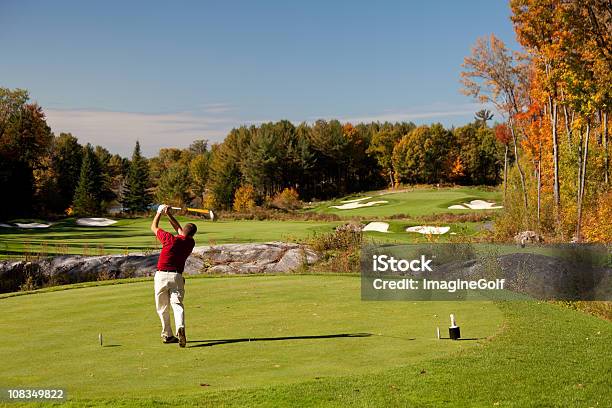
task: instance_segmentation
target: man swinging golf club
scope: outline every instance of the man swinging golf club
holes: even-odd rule
[[[198,229],[194,223],[187,223],[183,228],[171,213],[171,208],[163,204],[159,206],[151,226],[151,230],[162,244],[162,249],[160,254],[154,279],[156,309],[161,321],[162,329],[161,335],[163,343],[179,343],[180,347],[186,347],[185,321],[183,303],[185,280],[182,275],[185,263],[195,245],[193,237]],[[178,234],[174,235],[158,227],[160,218],[163,214],[167,215],[172,226]],[[173,336],[168,306],[172,307],[175,320],[175,325],[177,332],[177,336]]]

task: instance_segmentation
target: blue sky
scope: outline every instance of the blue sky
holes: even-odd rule
[[[506,1],[467,0],[457,1],[176,1],[52,1],[2,0],[0,4],[0,86],[26,88],[45,110],[53,132],[70,131],[82,142],[101,144],[113,152],[128,155],[139,138],[147,156],[155,154],[160,147],[185,146],[198,137],[220,142],[233,126],[284,119],[296,122],[335,118],[354,122],[376,120],[411,120],[417,123],[441,122],[448,126],[470,122],[479,105],[460,93],[459,74],[463,60],[478,37],[493,33],[517,50]]]

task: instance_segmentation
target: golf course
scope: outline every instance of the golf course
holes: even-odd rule
[[[458,205],[475,200],[485,200],[499,203],[502,195],[498,189],[490,188],[486,189],[470,187],[453,187],[425,188],[412,188],[396,191],[379,191],[367,192],[357,195],[352,195],[318,205],[314,210],[323,213],[328,213],[340,216],[386,217],[403,214],[407,217],[423,216],[444,213],[464,213],[472,211],[468,208],[460,210],[448,208],[454,205]],[[342,204],[357,201],[366,204],[373,201],[379,203],[369,207],[359,207],[352,209],[338,209]]]
[[[612,340],[612,326],[604,320],[551,304],[530,302],[360,302],[358,277],[333,275],[289,275],[244,277],[188,278],[187,316],[189,325],[187,349],[160,343],[152,299],[152,280],[114,281],[48,289],[21,296],[2,295],[4,345],[0,350],[3,365],[0,382],[7,387],[66,388],[69,406],[155,406],[176,405],[209,406],[360,406],[383,405],[406,406],[610,406],[610,362],[604,358]],[[455,313],[462,327],[462,341],[436,339],[435,327],[446,327],[449,313]],[[522,393],[516,394],[516,382],[521,382]]]
[[[374,196],[376,201],[388,201],[371,207],[339,210],[332,207],[346,200],[351,201],[354,197],[350,196],[320,203],[302,211],[306,213],[334,214],[340,218],[336,221],[267,220],[219,220],[214,222],[194,217],[178,217],[179,222],[194,222],[198,227],[197,245],[276,241],[305,241],[317,234],[329,233],[337,226],[354,218],[364,225],[370,222],[385,222],[389,224],[388,232],[366,231],[366,236],[381,242],[419,242],[427,239],[423,234],[407,232],[405,228],[422,224],[450,226],[449,232],[438,237],[443,241],[453,236],[464,237],[475,236],[483,231],[483,222],[423,222],[416,217],[430,216],[434,218],[439,214],[462,214],[487,212],[493,215],[500,210],[452,209],[447,207],[478,199],[498,203],[501,197],[498,190],[469,187],[448,187],[444,188],[417,188],[401,192],[378,191],[366,192],[358,197]],[[27,255],[74,254],[86,255],[117,254],[160,250],[159,244],[150,231],[151,218],[118,218],[116,223],[106,226],[89,226],[79,225],[76,218],[66,218],[53,222],[37,219],[15,219],[0,227],[0,258],[13,258]],[[10,225],[28,222],[50,226],[44,228],[19,228]],[[160,226],[171,231],[171,225],[163,219]],[[399,214],[402,218],[388,219]]]
[[[0,0],[0,193],[0,407],[201,408],[612,408],[612,0],[397,1],[275,1],[99,2]]]

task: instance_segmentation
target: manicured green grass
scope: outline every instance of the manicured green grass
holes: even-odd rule
[[[500,406],[505,407],[603,407],[612,405],[611,347],[612,323],[552,304],[536,302],[474,303],[410,302],[359,302],[357,277],[345,276],[279,276],[265,277],[189,279],[187,283],[188,334],[191,340],[210,340],[255,337],[284,337],[365,332],[374,336],[236,342],[184,349],[158,343],[157,319],[152,308],[151,281],[38,294],[2,299],[4,336],[0,356],[3,362],[0,383],[10,386],[66,386],[71,399],[65,406],[147,406],[376,407]],[[457,312],[464,337],[496,336],[485,340],[456,342],[433,340],[433,327],[446,327],[447,312]],[[108,348],[97,345],[97,332],[105,333]],[[195,346],[214,342],[202,341],[187,344]]]
[[[45,229],[0,228],[0,253],[5,255],[29,253],[34,254],[42,253],[46,254],[65,253],[80,254],[121,253],[156,250],[160,247],[150,229],[151,218],[140,218],[138,219],[122,219],[116,224],[106,227],[85,227],[76,225],[75,219],[65,219]],[[329,231],[339,223],[296,221],[221,220],[216,222],[191,218],[177,217],[180,222],[194,222],[197,226],[196,245],[206,245],[210,244],[277,241],[302,239],[317,231]],[[162,228],[174,232],[165,217],[160,224]]]
[[[326,381],[339,376],[368,375],[411,364],[436,359],[477,348],[498,331],[502,321],[502,314],[492,302],[361,302],[359,280],[357,276],[319,275],[284,275],[278,276],[204,278],[188,279],[186,285],[187,349],[161,344],[159,337],[159,321],[154,309],[152,281],[38,293],[0,299],[3,315],[3,342],[0,352],[3,368],[0,372],[0,385],[11,387],[65,387],[71,399],[162,398],[170,395],[196,399],[224,390],[242,390],[312,381]],[[462,328],[464,337],[478,339],[457,342],[436,340],[434,328],[447,326],[449,312],[464,318]],[[102,347],[97,343],[100,331],[104,337],[106,346]]]
[[[408,191],[393,193],[386,193],[372,192],[349,196],[336,200],[322,203],[311,211],[334,214],[341,216],[389,217],[398,214],[405,214],[411,217],[443,213],[465,213],[483,210],[448,210],[449,205],[465,203],[477,199],[492,201],[498,203],[501,199],[501,193],[497,191],[486,190],[474,187],[453,187],[449,188],[416,188]],[[342,205],[342,201],[369,196],[373,197],[363,202],[376,201],[389,201],[385,204],[378,204],[374,206],[352,209],[342,209],[330,208],[334,205]]]
[[[151,218],[120,219],[118,223],[107,227],[88,227],[76,225],[74,217],[53,223],[48,229],[0,228],[0,259],[26,255],[72,254],[93,255],[108,253],[125,253],[158,250],[159,245],[149,229]],[[466,213],[472,210],[448,210],[449,205],[477,199],[500,201],[500,193],[471,187],[450,188],[440,188],[416,189],[404,192],[379,195],[375,192],[365,193],[361,196],[373,196],[372,200],[384,200],[390,203],[379,206],[350,210],[340,210],[328,208],[341,200],[326,202],[309,211],[316,211],[341,215],[371,217],[371,222],[399,214],[407,214],[411,217],[444,213]],[[194,222],[198,226],[197,245],[232,243],[303,240],[316,233],[332,231],[340,222],[311,221],[249,220],[221,220],[215,223],[201,219],[178,217],[180,222]],[[393,234],[368,232],[367,236],[380,241],[389,242],[420,242],[429,239],[418,234],[405,232],[405,226],[425,224],[422,221],[392,221],[390,230]],[[449,225],[458,236],[471,236],[477,234],[481,228],[475,223],[437,223],[427,222],[428,225]],[[161,224],[164,229],[171,230],[170,224],[163,218]],[[452,238],[449,233],[436,239],[444,242]],[[25,222],[45,222],[41,220],[19,220]]]
[[[0,228],[0,259],[29,254],[36,255],[69,254],[92,255],[160,250],[159,244],[149,229],[151,220],[147,218],[139,219],[122,219],[116,224],[106,227],[84,227],[76,225],[72,218],[58,222],[46,229],[34,229]],[[224,220],[215,222],[179,217],[180,222],[195,222],[198,227],[196,238],[196,245],[297,240],[304,240],[316,233],[331,232],[340,222],[258,220]],[[480,233],[480,223],[455,223],[423,222],[399,220],[389,220],[389,233],[367,232],[365,236],[378,242],[424,242],[431,238],[421,234],[404,232],[406,227],[420,224],[452,226],[450,233],[432,238],[441,242],[445,242],[456,237],[469,237]],[[165,230],[173,231],[165,219],[160,224]],[[452,236],[451,231],[458,235]]]
[[[117,224],[106,227],[83,227],[74,224],[73,220],[60,221],[47,229],[0,229],[0,260],[22,257],[26,255],[51,255],[66,254],[95,255],[155,251],[161,248],[149,229],[150,218],[121,220]],[[214,222],[178,218],[183,222],[195,222],[198,226],[196,245],[255,242],[284,241],[303,241],[317,233],[331,233],[340,222],[253,220],[220,221]],[[446,242],[461,237],[475,236],[481,232],[481,223],[464,222],[458,223],[423,222],[401,220],[389,220],[389,233],[368,231],[364,235],[375,242],[387,242],[406,243],[431,241]],[[405,231],[406,226],[423,225],[446,225],[451,227],[449,233],[431,237]],[[172,231],[170,226],[162,221],[161,226],[167,230]]]

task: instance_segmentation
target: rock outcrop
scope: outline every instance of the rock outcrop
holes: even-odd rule
[[[514,239],[516,243],[523,247],[527,244],[535,244],[544,242],[544,239],[537,233],[533,231],[522,231],[515,235]]]
[[[159,252],[148,254],[110,255],[88,257],[76,255],[66,255],[46,258],[30,262],[20,261],[0,261],[0,293],[18,290],[28,279],[34,286],[64,284],[105,279],[110,279],[149,276],[154,275]],[[272,242],[255,244],[231,244],[197,247],[187,261],[184,274],[202,274],[206,273],[227,274],[278,273],[293,271],[318,261],[321,255],[306,246],[292,243]]]

